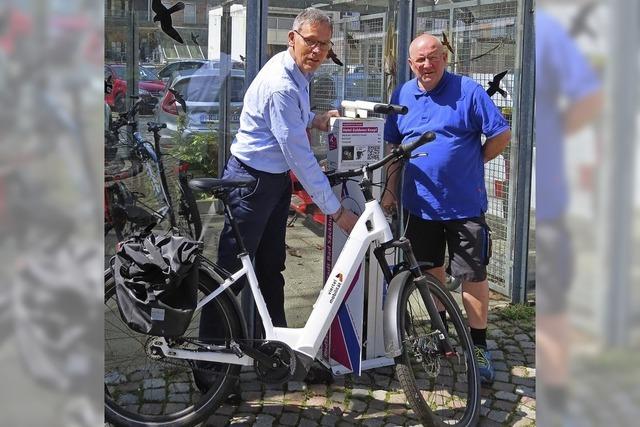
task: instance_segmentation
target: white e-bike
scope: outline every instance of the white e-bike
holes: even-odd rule
[[[327,174],[333,186],[358,175],[366,204],[314,305],[304,328],[274,327],[261,293],[252,262],[238,231],[238,226],[227,204],[227,193],[235,188],[253,185],[253,181],[206,178],[190,180],[191,189],[213,194],[223,202],[226,215],[235,232],[242,266],[238,271],[230,273],[205,260],[200,270],[200,297],[196,313],[206,304],[215,304],[219,336],[205,340],[198,338],[199,315],[194,316],[191,326],[181,338],[150,337],[130,330],[119,318],[113,280],[107,273],[105,303],[105,414],[108,421],[118,425],[135,426],[183,426],[196,424],[214,413],[228,395],[239,378],[242,366],[254,366],[258,379],[266,383],[277,384],[304,379],[324,340],[353,279],[371,244],[375,245],[374,254],[383,272],[387,286],[383,309],[385,350],[387,356],[395,359],[395,372],[409,403],[424,425],[443,425],[469,426],[477,424],[480,405],[480,380],[467,325],[458,306],[446,288],[434,277],[421,271],[406,238],[395,239],[379,203],[372,195],[369,173],[390,162],[410,158],[412,150],[436,138],[432,132],[427,132],[414,142],[399,146],[378,162],[357,169]],[[229,287],[246,275],[264,330],[264,338],[256,339],[247,332],[245,317]],[[384,254],[392,250],[403,250],[405,262],[391,269]],[[438,313],[435,300],[446,310]],[[206,385],[195,377],[207,377]]]

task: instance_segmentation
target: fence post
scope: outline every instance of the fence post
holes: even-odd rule
[[[402,0],[398,2],[398,14],[396,22],[397,40],[397,85],[402,84],[410,78],[410,72],[408,67],[409,47],[413,36],[414,28],[415,4],[413,0]]]
[[[535,67],[524,64],[535,64],[535,52],[534,11],[533,0],[524,0],[518,3],[518,31],[517,42],[519,47],[516,59],[516,64],[520,69],[520,73],[516,73],[514,136],[517,143],[516,152],[516,161],[512,163],[512,169],[511,176],[514,187],[510,224],[513,228],[513,252],[511,266],[507,278],[511,283],[511,303],[524,303],[526,299],[526,287],[528,267],[529,234],[531,191],[532,155],[534,136]]]

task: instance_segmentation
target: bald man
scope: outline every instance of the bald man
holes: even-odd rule
[[[445,248],[448,248],[450,274],[463,281],[463,301],[469,322],[483,384],[492,384],[495,374],[486,342],[489,293],[486,267],[491,254],[490,230],[485,221],[484,215],[487,209],[487,196],[484,184],[484,164],[497,156],[507,146],[511,135],[509,125],[480,84],[467,77],[453,74],[446,71],[448,58],[447,51],[437,37],[422,33],[410,45],[408,62],[416,77],[396,88],[390,102],[408,106],[408,115],[389,115],[385,125],[385,140],[390,148],[398,144],[413,141],[426,131],[434,131],[437,139],[413,152],[428,154],[410,159],[404,171],[404,185],[402,189],[402,203],[407,224],[406,235],[411,241],[417,259],[429,266],[426,270],[443,283],[445,279]],[[383,194],[382,207],[390,213],[397,209],[399,175],[395,164],[387,169],[388,190]],[[481,135],[487,136],[483,145]],[[446,320],[446,314],[442,311],[441,316]]]

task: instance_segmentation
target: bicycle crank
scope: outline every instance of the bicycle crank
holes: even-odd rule
[[[264,383],[277,385],[282,384],[290,380],[294,375],[296,368],[296,356],[289,346],[284,343],[275,341],[267,341],[257,345],[253,350],[258,353],[263,357],[255,357],[257,354],[250,354],[247,350],[247,354],[254,358],[254,365],[257,375]]]

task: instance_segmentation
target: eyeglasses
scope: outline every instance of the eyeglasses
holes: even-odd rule
[[[296,30],[292,30],[301,37],[305,43],[306,46],[311,49],[318,47],[322,50],[327,50],[331,49],[334,45],[335,44],[331,41],[325,42],[320,41],[312,40],[306,37],[301,34]]]
[[[443,59],[443,55],[439,54],[441,55],[431,55],[427,57],[410,58],[413,63],[421,65],[425,63],[427,60],[431,63],[438,62]]]

